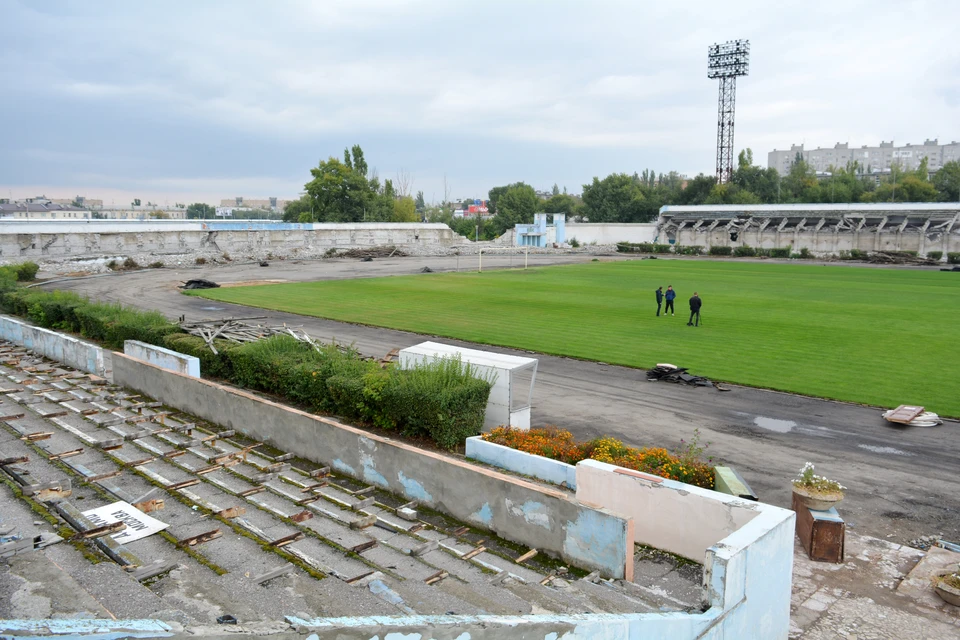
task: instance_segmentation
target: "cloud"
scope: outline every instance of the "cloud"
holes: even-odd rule
[[[264,3],[249,1],[139,3],[5,2],[5,38],[0,44],[0,80],[8,90],[0,115],[10,125],[0,156],[0,173],[7,186],[75,184],[84,175],[92,188],[189,189],[295,188],[315,162],[359,141],[384,176],[403,166],[420,176],[420,189],[442,193],[442,175],[455,176],[457,190],[480,195],[493,185],[525,179],[540,186],[580,184],[605,171],[712,171],[714,156],[717,86],[706,77],[706,46],[713,42],[749,37],[753,45],[750,75],[738,81],[737,148],[752,146],[758,161],[772,148],[790,145],[875,144],[879,139],[918,142],[933,136],[960,138],[960,51],[950,46],[960,10],[955,3],[885,0],[771,5],[750,0],[728,1],[721,12],[708,0],[655,4],[608,0],[591,3],[454,3],[441,0],[341,0]],[[237,176],[257,176],[258,184]]]

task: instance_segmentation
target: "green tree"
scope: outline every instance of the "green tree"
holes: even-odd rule
[[[560,190],[557,184],[555,182],[552,188],[552,194],[550,195],[555,196],[560,195]]]
[[[936,173],[933,179],[933,184],[937,192],[937,199],[941,201],[954,202],[960,202],[960,162],[956,161],[951,161],[944,164],[942,168]]]
[[[703,204],[762,204],[761,200],[757,195],[750,191],[742,188],[731,182],[723,184],[715,184],[710,193],[705,200]]]
[[[687,182],[687,186],[678,192],[676,200],[666,204],[696,205],[704,203],[706,199],[710,194],[716,182],[716,178],[710,175],[700,174]]]
[[[336,158],[331,157],[326,161],[321,161],[316,168],[311,169],[312,180],[305,185],[305,189],[313,204],[313,218],[318,221],[335,222],[357,222],[363,220],[366,206],[371,200],[373,195],[370,183],[365,177]],[[357,165],[357,157],[353,158],[353,165]]]
[[[408,196],[404,196],[394,200],[393,205],[394,209],[393,216],[393,222],[415,222],[419,220],[414,199]]]
[[[282,219],[286,222],[303,222],[300,217],[304,215],[308,218],[307,222],[313,222],[313,217],[312,213],[313,203],[309,196],[305,196],[287,203],[284,209]]]
[[[577,204],[576,199],[571,196],[563,194],[556,194],[542,203],[542,211],[549,213],[562,213],[566,214],[568,218],[572,216]]]
[[[583,185],[584,214],[590,222],[646,222],[652,219],[643,205],[645,199],[638,179],[625,173],[610,174],[602,180],[594,176],[592,183]]]
[[[533,223],[533,214],[539,210],[541,203],[533,187],[522,183],[517,183],[509,187],[498,200],[497,212],[492,221],[496,234],[499,235],[513,228],[516,224]]]
[[[352,147],[352,154],[353,158],[352,167],[357,173],[364,177],[366,177],[368,173],[368,166],[363,153],[362,149],[358,143]]]
[[[426,210],[426,205],[422,189],[416,193],[415,206],[416,211],[422,215]]]
[[[205,203],[193,203],[186,208],[186,217],[189,219],[214,219],[216,211],[214,207]]]

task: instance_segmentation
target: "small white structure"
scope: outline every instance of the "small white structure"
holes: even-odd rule
[[[459,357],[463,363],[468,363],[483,377],[489,376],[493,383],[486,411],[484,430],[503,425],[508,425],[526,430],[530,428],[530,406],[538,363],[538,359],[506,355],[485,351],[464,348],[436,342],[425,342],[400,350],[399,355],[400,368],[409,369],[419,364],[444,358]]]

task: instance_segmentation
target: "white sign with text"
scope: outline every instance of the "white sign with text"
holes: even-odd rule
[[[92,522],[94,527],[100,527],[120,521],[127,525],[125,529],[111,536],[115,540],[120,543],[128,543],[148,536],[167,528],[168,524],[162,522],[143,513],[131,504],[121,501],[114,503],[83,512],[84,516]]]

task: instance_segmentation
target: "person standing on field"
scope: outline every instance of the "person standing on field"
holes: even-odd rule
[[[698,296],[697,292],[694,292],[693,296],[690,298],[689,302],[691,313],[687,326],[699,326],[700,316],[700,310],[702,305],[702,301]]]
[[[668,310],[672,316],[675,315],[674,310],[674,300],[676,297],[676,292],[673,290],[672,285],[670,287],[669,285],[665,294],[666,306],[664,310],[664,314],[665,316]]]
[[[657,312],[656,316],[660,316],[663,299],[663,290],[662,286],[655,291],[657,304],[658,305]]]

